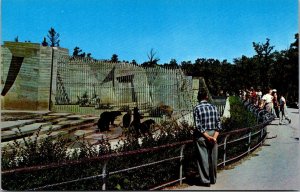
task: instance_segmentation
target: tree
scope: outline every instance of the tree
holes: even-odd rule
[[[156,52],[154,52],[153,48],[149,51],[151,52],[147,54],[148,60],[149,58],[149,63],[154,65],[157,64],[157,63],[160,59],[156,57],[155,58]]]
[[[178,64],[176,60],[177,59],[171,59],[170,63],[169,61],[169,66],[172,68],[178,68]]]
[[[285,53],[284,56],[285,61],[283,62],[284,64],[284,72],[286,79],[285,77],[286,83],[285,81],[284,86],[287,90],[286,93],[287,93],[286,97],[288,101],[295,101],[300,102],[298,101],[299,91],[299,33],[295,34],[295,42],[291,43],[290,47],[287,51],[283,52]]]
[[[147,52],[147,56],[149,60],[148,61],[143,63],[142,66],[145,67],[154,67],[160,59],[156,57],[155,58],[156,52],[154,52],[153,47],[148,54]]]
[[[48,46],[48,42],[46,41],[46,37],[44,37],[42,44],[41,42],[42,46]]]
[[[74,49],[73,54],[74,57],[85,57],[86,53],[85,55],[85,52],[82,52],[82,51],[77,45]]]
[[[111,58],[111,62],[115,63],[119,62],[118,57],[118,55],[117,54],[113,54]]]
[[[166,63],[165,62],[164,67],[175,69],[179,67],[177,62],[176,59],[171,59],[169,63],[170,64]]]
[[[181,64],[181,68],[187,76],[193,76],[194,68],[194,66],[191,61],[182,61]]]
[[[14,41],[17,42],[19,42],[18,36],[16,37],[15,37]]]
[[[271,40],[267,38],[266,39],[266,43],[261,43],[263,44],[253,42],[253,46],[256,53],[257,54],[253,57],[256,58],[257,58],[257,62],[259,63],[260,67],[260,79],[264,88],[270,87],[270,80],[271,76],[270,72],[271,66],[271,51],[273,50],[274,46],[271,46],[269,42]]]
[[[51,27],[49,31],[48,30],[48,34],[47,36],[49,40],[48,43],[51,47],[59,47],[60,40],[59,39],[59,35],[60,37],[59,33],[56,32],[54,28]]]
[[[133,65],[137,65],[137,64],[136,60],[132,60],[131,62]]]
[[[295,35],[295,42],[291,43],[290,48],[292,49],[296,49],[297,52],[299,48],[299,33],[298,33],[296,34]]]

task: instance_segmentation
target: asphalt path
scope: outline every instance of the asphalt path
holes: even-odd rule
[[[265,142],[264,145],[255,151],[248,157],[237,164],[231,169],[223,170],[218,173],[217,178],[217,183],[208,187],[193,185],[178,189],[181,190],[256,190],[289,190],[300,190],[300,162],[299,133],[299,109],[294,109],[288,108],[289,116],[292,120],[290,124],[286,121],[283,125],[279,125],[279,120],[274,120],[271,124],[267,126],[268,138]]]

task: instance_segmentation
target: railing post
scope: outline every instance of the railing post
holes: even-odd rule
[[[103,183],[102,186],[102,190],[106,190],[106,186],[107,176],[107,165],[108,161],[107,159],[104,163],[103,167],[102,168],[102,176],[103,174],[102,179]]]
[[[250,154],[251,146],[251,130],[250,130],[249,134],[248,138],[249,136],[248,145],[249,145],[248,148],[248,154]]]
[[[183,155],[183,151],[185,147],[185,144],[181,146],[180,155],[180,174],[179,172],[180,176],[179,174],[180,180],[180,185],[182,185],[182,180],[183,166],[183,162],[184,156]]]
[[[227,140],[229,135],[226,135],[225,137],[224,144],[224,148],[223,161],[223,167],[225,167],[226,163],[226,158],[227,144]]]
[[[263,144],[263,138],[264,128],[262,128],[260,129],[261,133],[260,135],[261,143],[261,147]]]

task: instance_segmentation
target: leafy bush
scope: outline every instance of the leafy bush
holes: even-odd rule
[[[117,149],[113,149],[107,140],[103,140],[98,147],[91,145],[82,138],[73,140],[62,136],[55,138],[51,136],[51,132],[48,133],[48,137],[44,139],[39,138],[39,130],[34,140],[24,140],[25,143],[23,147],[16,141],[10,148],[3,151],[2,156],[2,170],[6,170],[25,167],[43,165],[53,163],[59,163],[68,162],[71,160],[80,160],[87,159],[87,161],[73,165],[66,165],[43,170],[6,174],[2,175],[2,185],[5,190],[26,190],[35,188],[39,186],[44,186],[53,183],[57,183],[95,175],[101,175],[103,166],[105,160],[89,161],[88,158],[99,157],[103,155],[144,149],[185,140],[191,139],[191,128],[184,121],[181,126],[174,122],[169,123],[165,122],[159,129],[160,134],[153,136],[149,135],[145,137],[141,138],[142,142],[139,142],[137,138],[129,134],[123,139],[119,141],[119,145]],[[107,188],[112,190],[133,190],[148,189],[149,187],[157,185],[157,183],[166,182],[172,179],[177,179],[178,173],[173,171],[179,165],[177,160],[168,162],[122,173],[111,175],[108,179]],[[107,168],[110,172],[148,163],[170,157],[179,156],[179,148],[172,148],[162,149],[156,152],[140,153],[134,155],[118,157],[109,160]],[[102,181],[100,177],[93,179],[85,180],[59,186],[55,186],[44,188],[47,190],[100,190],[102,185]],[[67,148],[76,146],[78,147],[70,151]],[[141,182],[140,178],[144,178]]]
[[[185,122],[178,124],[176,121],[162,122],[159,127],[158,134],[137,138],[129,132],[126,133],[124,138],[119,141],[117,148],[113,149],[108,140],[102,140],[98,147],[90,145],[84,138],[77,138],[73,139],[61,136],[57,138],[52,137],[50,131],[45,139],[39,139],[39,130],[34,140],[24,140],[25,145],[16,142],[7,149],[2,152],[2,170],[6,170],[24,167],[35,166],[53,163],[65,163],[65,165],[41,170],[25,172],[2,174],[2,185],[5,190],[26,190],[38,187],[66,181],[79,179],[84,177],[97,176],[92,178],[58,186],[49,186],[44,190],[98,190],[102,188],[103,181],[100,177],[105,160],[94,158],[105,155],[140,150],[141,152],[130,155],[114,157],[108,160],[107,169],[110,173],[118,170],[125,169],[172,157],[179,156],[180,152],[180,146],[142,153],[145,148],[151,148],[159,146],[192,139],[192,127]],[[179,159],[128,171],[109,175],[107,184],[106,186],[108,190],[147,190],[159,184],[178,179],[179,169]],[[225,129],[227,131],[234,129],[240,128],[255,122],[251,116],[241,104],[241,102],[233,98],[231,104],[231,119],[227,119],[223,122],[224,126],[233,126]],[[186,172],[191,169],[197,170],[196,165],[193,161],[195,152],[193,145],[186,145],[184,152],[184,168]],[[238,145],[227,152],[229,157],[248,148],[246,140],[244,143]],[[73,164],[66,163],[72,160],[84,160],[81,162]],[[220,162],[222,159],[222,149],[220,149],[219,154]],[[256,136],[251,143],[252,146],[258,140]],[[68,148],[74,146],[78,147],[70,151]],[[250,117],[242,117],[243,114]],[[243,136],[244,132],[237,136]],[[220,137],[221,142],[224,138]]]
[[[256,123],[256,117],[249,111],[247,111],[243,105],[243,104],[239,98],[235,96],[231,96],[229,97],[230,109],[230,118],[226,118],[222,119],[222,124],[225,130],[228,131],[234,130],[242,128],[254,126]]]

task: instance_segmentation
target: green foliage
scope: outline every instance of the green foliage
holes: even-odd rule
[[[47,36],[49,40],[48,44],[52,47],[59,47],[60,40],[59,39],[60,36],[59,33],[56,32],[54,28],[51,27],[49,31],[48,30],[48,34]]]
[[[41,46],[48,46],[48,43],[45,36],[44,38],[41,44],[43,45]]]
[[[178,123],[175,121],[164,122],[160,125],[157,134],[138,138],[133,134],[126,133],[124,138],[120,140],[115,149],[112,148],[108,140],[102,139],[97,147],[90,145],[83,137],[79,138],[68,138],[63,137],[53,138],[50,131],[45,139],[39,139],[39,131],[36,135],[36,139],[30,140],[22,147],[17,143],[9,149],[2,152],[2,170],[41,165],[53,163],[59,163],[67,162],[71,160],[86,160],[81,163],[71,164],[66,164],[62,166],[41,170],[8,174],[2,175],[2,185],[5,190],[26,190],[35,188],[41,186],[49,185],[66,181],[75,180],[79,178],[101,175],[105,160],[91,160],[95,157],[100,157],[104,155],[140,150],[141,152],[113,158],[108,160],[107,169],[110,173],[116,171],[146,164],[180,155],[180,150],[181,146],[163,148],[157,151],[150,151],[146,153],[140,153],[146,148],[151,148],[159,146],[192,139],[192,130],[194,129],[185,122]],[[106,186],[108,190],[147,190],[160,184],[173,180],[178,179],[179,169],[179,159],[128,171],[109,175]],[[49,186],[43,190],[101,190],[103,182],[100,176],[84,180],[58,186]],[[191,145],[186,145],[184,152],[184,171],[192,170],[197,170],[194,160],[195,148]],[[233,153],[227,153],[231,155],[247,149],[247,145],[241,144],[245,147],[237,147],[233,149]],[[242,104],[235,98],[231,98],[233,104],[239,106]],[[242,109],[237,108],[243,114]],[[222,148],[219,153],[222,155]],[[72,150],[67,149],[72,148]]]
[[[284,93],[288,100],[295,101],[297,100],[299,91],[299,63],[298,65],[299,57],[299,35],[295,34],[295,40],[287,50],[273,50],[274,48],[269,39],[267,38],[265,43],[257,43],[253,42],[253,47],[256,54],[250,57],[242,55],[241,57],[235,58],[232,64],[225,60],[221,61],[215,59],[197,58],[194,62],[186,61],[181,62],[181,67],[187,75],[204,77],[210,93],[215,96],[223,94],[220,93],[222,89],[224,96],[226,92],[238,95],[238,90],[253,87],[256,89],[260,87],[263,92],[269,87],[276,88],[280,93]],[[278,74],[280,74],[280,78],[278,78]]]
[[[39,135],[41,128],[41,126],[34,135],[33,138],[29,137],[25,139],[23,136],[23,142],[19,142],[15,140],[11,146],[10,144],[8,149],[4,149],[2,153],[2,169],[7,169],[37,165],[48,164],[48,163],[59,162],[70,158],[67,154],[67,145],[70,140],[62,135],[59,135],[56,137],[51,136],[51,130],[47,133],[47,137],[43,139],[39,139]],[[18,128],[19,130],[17,134],[21,134],[21,130]]]
[[[120,62],[119,61],[118,56],[117,54],[113,54],[111,58],[111,62],[116,63]]]
[[[230,109],[230,118],[226,118],[222,119],[222,125],[226,131],[229,131],[241,128],[250,127],[255,125],[256,123],[256,117],[251,112],[246,110],[238,96],[231,96],[229,97]]]
[[[57,138],[52,137],[50,131],[45,139],[39,138],[39,130],[36,135],[35,139],[23,140],[27,142],[22,146],[17,142],[8,149],[2,151],[2,170],[4,170],[55,163],[60,163],[72,160],[79,160],[102,156],[108,154],[138,150],[191,139],[191,128],[184,121],[179,126],[176,121],[169,123],[167,122],[163,123],[159,130],[159,134],[155,136],[149,135],[140,139],[143,141],[139,142],[135,135],[127,134],[125,139],[120,140],[117,148],[113,150],[108,140],[101,140],[98,147],[90,145],[84,138],[70,138],[61,136]],[[54,183],[66,181],[94,175],[98,175],[102,173],[102,166],[106,160],[99,160],[97,161],[87,161],[74,165],[70,165],[38,171],[31,171],[22,173],[2,175],[2,185],[5,190],[25,190]],[[113,190],[134,190],[147,189],[160,183],[165,182],[178,177],[178,173],[173,170],[178,167],[178,161],[172,161],[161,164],[151,166],[123,173],[110,175],[107,188]],[[109,172],[136,166],[171,157],[179,155],[180,151],[177,147],[146,153],[140,153],[128,156],[114,158],[109,160],[107,167]],[[102,182],[101,178],[96,178],[53,187],[48,187],[47,190],[101,190]]]
[[[76,46],[73,51],[73,54],[71,54],[75,57],[80,57],[84,58],[85,56],[85,52],[82,52],[82,48],[81,50],[78,46]]]

